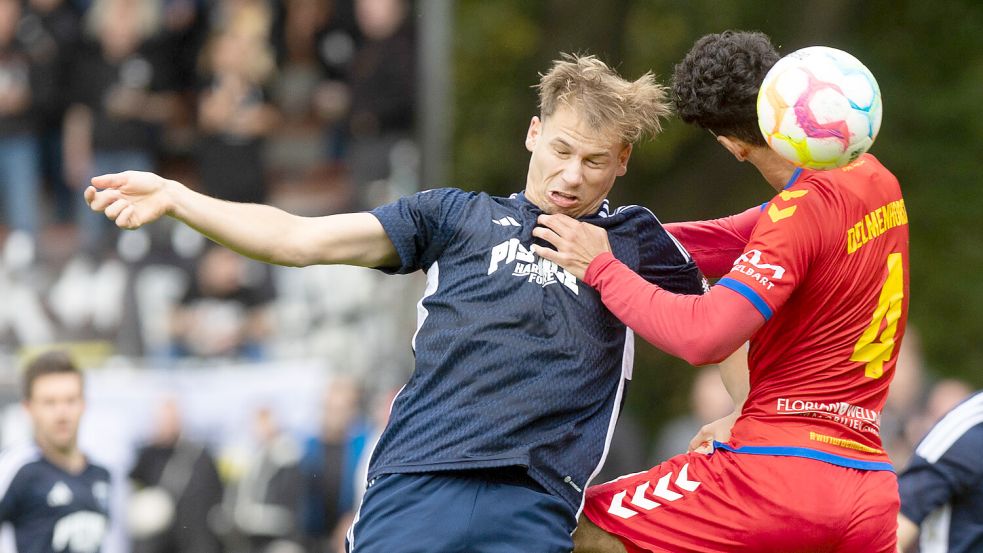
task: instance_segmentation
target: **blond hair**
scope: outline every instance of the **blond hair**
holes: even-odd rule
[[[134,25],[137,31],[137,35],[143,40],[149,39],[160,32],[162,24],[161,14],[162,10],[161,0],[95,0],[86,12],[85,21],[85,30],[90,37],[98,39],[109,25]],[[119,21],[120,13],[133,18],[133,21]],[[120,12],[120,10],[132,10],[132,12]]]
[[[626,144],[633,144],[644,136],[653,137],[662,130],[661,119],[669,116],[671,111],[666,88],[659,84],[651,72],[646,73],[633,82],[623,78],[605,63],[594,56],[563,53],[546,74],[542,74],[538,85],[540,113],[543,119],[549,117],[561,106],[567,106],[579,110],[593,129],[602,131],[611,130]]]
[[[241,64],[242,76],[254,84],[263,84],[273,76],[276,70],[275,53],[269,42],[272,25],[272,15],[269,9],[261,4],[244,4],[229,16],[222,26],[211,35],[203,48],[198,61],[199,72],[206,75],[214,73],[215,69],[214,55],[220,41],[226,39],[240,40],[239,47],[243,49],[240,60]]]

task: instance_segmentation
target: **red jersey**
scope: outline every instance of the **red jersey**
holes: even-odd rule
[[[751,338],[749,355],[750,393],[727,448],[739,451],[811,457],[855,468],[883,468],[889,461],[879,438],[880,415],[894,370],[906,324],[909,300],[909,240],[907,216],[898,180],[872,156],[866,155],[844,168],[826,171],[797,171],[788,186],[765,205],[744,251],[718,285],[736,291],[752,303],[767,321]]]

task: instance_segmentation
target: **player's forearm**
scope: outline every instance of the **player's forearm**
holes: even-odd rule
[[[724,288],[715,287],[707,294],[702,296],[674,294],[646,281],[610,254],[606,253],[597,257],[589,267],[584,281],[600,292],[602,300],[611,312],[646,340],[665,352],[681,358],[694,365],[701,365],[720,362],[732,353],[756,331],[764,321],[760,314],[740,296]]]
[[[732,354],[719,364],[719,368],[722,381],[733,401],[735,406],[735,412],[740,412],[749,392],[749,372],[747,355],[748,353],[746,345],[742,345]]]
[[[210,197],[191,190],[175,181],[168,181],[168,186],[171,204],[168,214],[193,228],[207,237],[243,255],[265,262],[290,266],[301,266],[310,264],[313,260],[296,244],[297,240],[291,238],[303,218],[266,205],[230,202]]]
[[[399,258],[395,249],[380,221],[370,213],[354,213],[315,217],[300,217],[267,205],[238,203],[219,200],[193,191],[174,181],[168,181],[166,185],[170,200],[167,213],[217,242],[243,255],[265,262],[288,266],[306,266],[316,264],[343,264],[367,267],[394,267],[399,265]]]
[[[898,514],[897,545],[897,549],[898,553],[904,553],[917,539],[919,532],[919,526],[902,514]]]

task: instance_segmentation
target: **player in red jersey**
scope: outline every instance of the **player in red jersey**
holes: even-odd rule
[[[731,430],[732,417],[705,430],[718,439],[711,454],[692,451],[646,471],[588,489],[576,551],[894,552],[898,497],[896,477],[879,439],[879,421],[903,336],[908,306],[908,222],[898,181],[873,156],[865,155],[846,167],[822,172],[798,169],[770,149],[758,133],[755,102],[759,85],[779,56],[764,34],[731,31],[701,38],[674,71],[673,93],[682,119],[710,130],[739,161],[750,161],[779,193],[765,205],[725,219],[673,225],[670,230],[690,250],[705,275],[723,277],[705,296],[677,296],[646,282],[611,256],[603,230],[558,215],[541,216],[535,235],[553,244],[556,250],[538,246],[536,253],[559,264],[596,289],[609,309],[651,343],[696,365],[719,361],[750,339],[749,375],[729,370],[721,373],[741,408]]]

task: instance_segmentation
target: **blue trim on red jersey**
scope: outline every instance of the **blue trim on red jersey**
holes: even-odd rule
[[[747,285],[739,281],[727,277],[723,277],[716,283],[738,293],[750,301],[755,308],[763,315],[766,321],[772,317],[773,311],[761,297],[760,295]]]
[[[787,189],[793,185],[796,181],[804,169],[801,167],[797,167],[793,172],[788,182],[783,188],[783,190]]]
[[[839,466],[861,470],[878,471],[889,471],[894,472],[894,468],[889,462],[863,461],[803,447],[775,446],[743,446],[736,448],[727,444],[713,441],[714,450],[718,449],[741,454],[800,457],[816,460]]]

